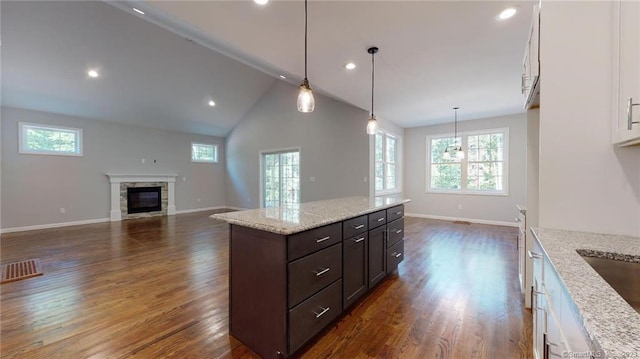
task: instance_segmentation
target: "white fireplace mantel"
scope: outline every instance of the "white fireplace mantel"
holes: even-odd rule
[[[119,221],[122,219],[122,215],[120,207],[120,184],[123,182],[167,182],[168,186],[168,196],[167,215],[175,215],[176,211],[175,202],[175,184],[177,175],[173,174],[112,174],[108,173],[106,174],[109,178],[111,194],[110,193],[111,205],[110,217],[111,221]]]

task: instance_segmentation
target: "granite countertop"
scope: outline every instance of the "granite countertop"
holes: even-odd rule
[[[597,347],[607,353],[609,358],[640,357],[640,313],[636,312],[580,255],[578,251],[588,256],[621,260],[640,263],[640,237],[600,234],[541,228],[536,228],[531,231],[539,241],[576,305],[585,328]]]
[[[403,204],[410,201],[401,197],[393,196],[383,196],[381,197],[350,197],[302,203],[295,205],[272,208],[266,208],[215,214],[209,217],[233,224],[280,234],[287,235],[300,232],[380,210]]]

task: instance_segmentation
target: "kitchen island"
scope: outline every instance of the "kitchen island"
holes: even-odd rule
[[[291,356],[397,268],[404,257],[404,205],[408,200],[396,197],[349,197],[287,206],[216,214],[212,218],[229,222],[230,259],[229,298],[229,333],[264,358],[279,358]]]

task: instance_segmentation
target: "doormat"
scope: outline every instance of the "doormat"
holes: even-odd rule
[[[32,277],[43,275],[41,271],[39,259],[30,259],[28,260],[10,263],[2,266],[2,276],[0,282],[0,284],[16,281]]]
[[[454,224],[460,224],[467,225],[471,225],[471,222],[463,221],[454,221]]]

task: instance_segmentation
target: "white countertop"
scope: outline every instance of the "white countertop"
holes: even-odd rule
[[[272,208],[266,208],[216,214],[209,217],[233,224],[284,235],[296,233],[377,211],[406,203],[410,200],[395,196],[380,197],[349,197],[303,203],[296,205]]]
[[[536,228],[531,231],[540,242],[576,305],[585,328],[594,342],[612,358],[640,357],[640,315],[579,255],[577,250],[589,256],[621,260],[640,263],[640,237],[589,233],[541,228]]]

